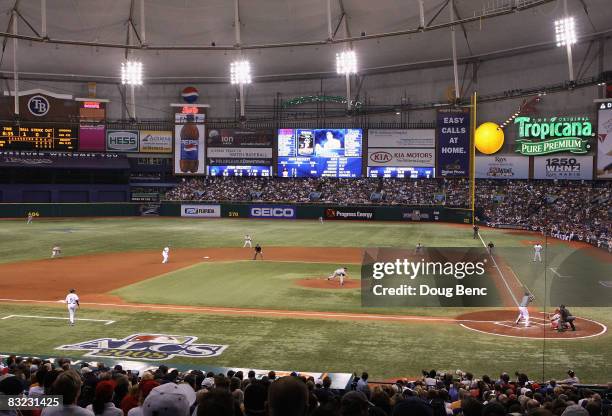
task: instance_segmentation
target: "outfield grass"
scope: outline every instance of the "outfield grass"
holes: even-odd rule
[[[88,254],[103,252],[121,252],[150,249],[159,249],[168,244],[174,247],[242,247],[244,234],[252,234],[254,243],[260,243],[264,246],[345,247],[406,247],[413,248],[417,241],[427,246],[446,247],[481,247],[480,240],[472,240],[470,228],[464,227],[460,228],[442,224],[378,223],[331,221],[320,224],[316,221],[244,220],[229,219],[201,220],[174,218],[87,218],[83,219],[38,219],[28,226],[23,220],[4,220],[0,222],[0,263],[39,258],[48,258],[52,245],[61,244],[65,256]],[[500,235],[500,244],[516,244],[516,239],[512,240]]]

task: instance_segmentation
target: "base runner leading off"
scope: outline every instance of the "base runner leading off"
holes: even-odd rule
[[[252,247],[252,239],[250,235],[248,234],[244,236],[244,243],[243,248],[249,246],[247,247]]]
[[[341,286],[345,285],[344,284],[344,280],[345,280],[348,268],[347,267],[343,267],[336,270],[329,276],[328,275],[327,280],[331,280],[337,277],[339,279],[340,285]]]
[[[69,316],[70,325],[75,325],[75,317],[76,309],[80,306],[79,302],[79,298],[75,292],[75,289],[70,289],[69,293],[66,297],[65,301],[67,305]]]

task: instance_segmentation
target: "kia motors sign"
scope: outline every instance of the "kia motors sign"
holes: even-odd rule
[[[181,217],[204,218],[217,218],[221,217],[221,205],[210,205],[182,204],[181,207]]]
[[[405,167],[431,167],[435,166],[435,149],[431,148],[368,148],[368,166],[382,166]]]
[[[114,152],[139,152],[139,130],[107,130],[106,141],[106,150]]]
[[[281,219],[296,219],[296,208],[291,206],[262,205],[255,205],[250,207],[249,213],[249,217],[254,218]]]

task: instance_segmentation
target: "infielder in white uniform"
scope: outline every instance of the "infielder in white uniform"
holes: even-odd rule
[[[519,310],[519,314],[515,322],[517,326],[522,318],[523,319],[526,327],[528,327],[530,318],[528,308],[529,304],[536,298],[526,290],[525,293],[520,303],[518,308]]]
[[[537,243],[533,246],[534,250],[534,255],[533,262],[537,261],[542,262],[541,253],[543,248],[541,244],[539,243]]]
[[[75,324],[75,317],[76,309],[80,306],[79,302],[79,298],[75,292],[75,289],[70,289],[69,293],[66,297],[65,302],[66,302],[69,314],[69,321],[71,326]]]
[[[347,267],[343,267],[336,270],[329,276],[328,276],[327,280],[331,280],[337,277],[338,277],[340,284],[340,286],[343,286],[344,282],[347,272],[348,268]]]
[[[250,235],[248,234],[244,236],[244,243],[243,248],[249,246],[247,247],[252,247],[252,239]]]
[[[162,264],[168,263],[169,255],[169,247],[165,246],[162,252],[162,253],[163,261],[162,259]]]
[[[52,249],[52,258],[56,258],[60,256],[61,254],[61,248],[59,245],[55,245]]]

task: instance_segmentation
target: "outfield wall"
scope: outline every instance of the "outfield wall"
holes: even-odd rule
[[[225,204],[203,203],[180,203],[168,202],[161,205],[160,214],[167,216],[177,216],[197,218],[244,218],[267,219],[322,219],[327,220],[396,221],[436,221],[466,223],[471,223],[471,212],[466,209],[456,209],[439,206],[386,206],[364,205],[344,206],[329,204],[281,204],[259,203],[237,203]]]
[[[0,218],[25,218],[30,212],[36,217],[91,217],[157,215],[191,218],[239,218],[262,219],[283,219],[287,220],[300,219],[314,220],[319,219],[345,221],[355,220],[366,221],[434,221],[464,223],[471,223],[471,212],[466,209],[447,208],[442,206],[376,206],[372,205],[346,206],[319,204],[226,203],[174,202],[163,202],[159,204],[121,203],[30,203],[0,204]]]

